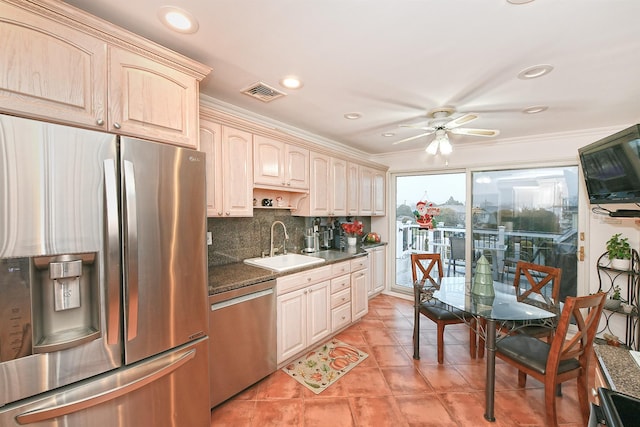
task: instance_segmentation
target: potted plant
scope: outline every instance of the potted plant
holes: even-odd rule
[[[605,307],[609,310],[616,310],[620,307],[622,300],[620,292],[621,288],[617,285],[614,285],[612,289],[611,290],[612,292],[610,296],[605,302]]]
[[[607,254],[610,261],[610,266],[615,269],[622,270],[630,270],[631,248],[628,242],[628,238],[621,238],[621,233],[616,233],[607,241],[606,246]]]

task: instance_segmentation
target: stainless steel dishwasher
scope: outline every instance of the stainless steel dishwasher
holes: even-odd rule
[[[211,407],[215,406],[262,379],[276,370],[276,316],[275,279],[238,289],[209,296],[210,312],[209,318],[210,344],[210,367]]]

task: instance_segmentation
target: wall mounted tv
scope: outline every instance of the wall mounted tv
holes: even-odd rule
[[[590,204],[623,203],[640,203],[640,125],[637,124],[579,149],[579,155]]]

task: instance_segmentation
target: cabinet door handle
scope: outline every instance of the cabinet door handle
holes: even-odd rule
[[[121,125],[120,124],[116,122],[116,123],[113,124],[113,127],[117,129],[120,129],[121,127]]]
[[[102,118],[98,118],[96,121],[96,123],[98,126],[102,126],[104,124],[104,120]]]

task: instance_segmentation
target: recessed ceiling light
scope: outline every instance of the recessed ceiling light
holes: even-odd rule
[[[352,113],[348,113],[344,114],[344,118],[351,120],[356,120],[362,117],[362,114],[357,112],[350,112]]]
[[[518,78],[523,79],[531,79],[540,77],[545,75],[549,73],[553,70],[553,66],[546,64],[540,64],[542,65],[537,65],[529,67],[523,70],[518,74]]]
[[[391,137],[395,136],[395,133],[389,132],[384,132],[386,133],[382,133],[381,136],[386,137]]]
[[[508,3],[519,5],[519,4],[523,4],[528,3],[534,1],[532,0],[507,0]]]
[[[549,108],[546,106],[532,106],[524,109],[522,112],[526,114],[536,114],[547,110]]]
[[[294,76],[286,76],[280,80],[280,84],[284,87],[290,89],[298,89],[302,87],[303,85],[301,81],[298,77]]]
[[[198,23],[194,16],[186,10],[173,6],[163,6],[158,11],[158,17],[163,24],[172,30],[182,33],[195,33],[199,27]]]

